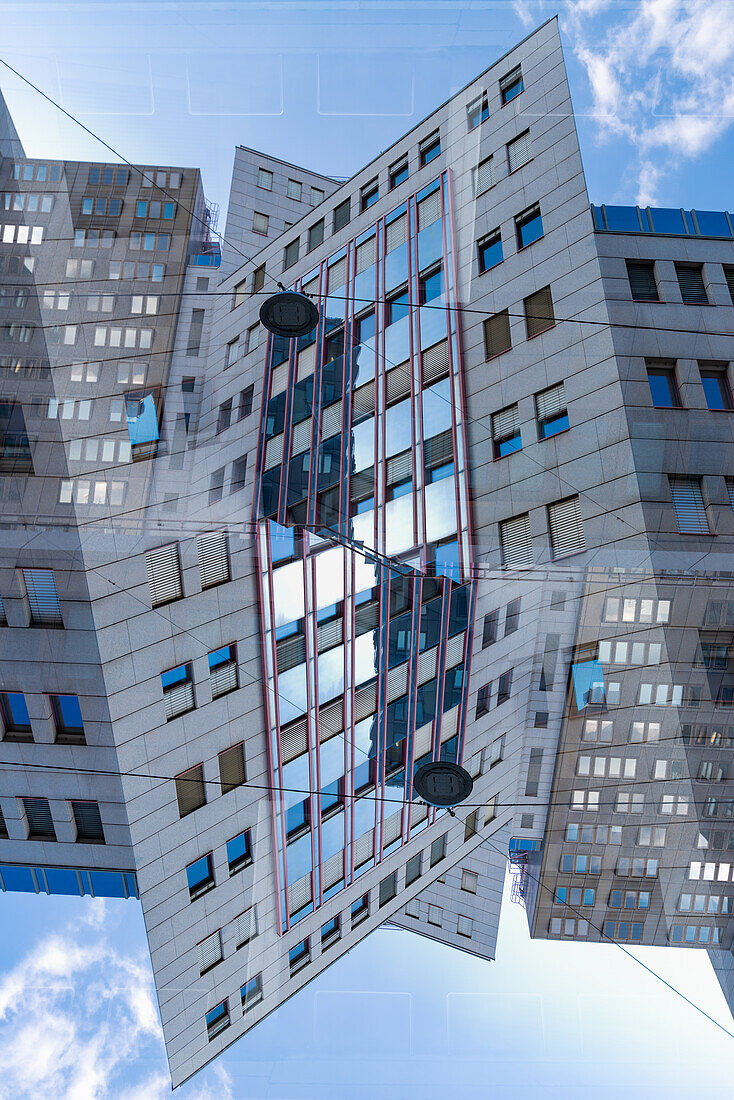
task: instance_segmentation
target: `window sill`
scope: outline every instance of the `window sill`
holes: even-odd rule
[[[34,741],[33,735],[31,731],[18,731],[6,730],[2,738],[2,742],[13,743],[33,743]]]
[[[518,253],[522,252],[530,248],[534,244],[543,239],[545,235],[544,232],[541,236],[528,243],[529,244],[521,245],[518,240]]]
[[[258,1004],[262,1002],[263,998],[262,993],[258,997],[247,1002],[242,1002],[242,1008],[243,1014],[255,1008]]]
[[[543,329],[536,333],[531,336],[529,335],[526,337],[527,341],[533,340],[554,329],[556,326],[555,320],[552,324],[550,324]]]
[[[552,433],[548,435],[539,435],[538,442],[544,442],[558,437],[571,431],[571,425],[557,432]]]
[[[366,920],[369,915],[369,911],[365,911],[364,913],[358,914],[351,918],[351,927],[354,928],[356,927],[365,920]]]
[[[516,168],[508,171],[508,178],[520,171],[524,167],[528,164],[533,162],[536,157],[531,157]]]
[[[491,356],[485,358],[485,362],[490,362],[498,358],[503,354],[505,354],[509,351],[512,350],[512,346],[509,347],[502,350],[503,351],[498,352]]]
[[[229,874],[230,878],[244,869],[252,865],[254,860],[250,857],[244,859],[236,864],[229,865]]]
[[[307,955],[290,965],[290,976],[293,976],[305,968],[311,961],[310,955]]]

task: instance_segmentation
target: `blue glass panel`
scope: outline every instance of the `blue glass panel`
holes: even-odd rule
[[[342,398],[344,386],[343,376],[344,360],[342,354],[324,363],[321,375],[321,399],[322,407],[332,404]]]
[[[296,424],[312,415],[313,407],[313,393],[314,379],[312,375],[296,383],[293,389],[293,423]]]
[[[429,471],[428,478],[428,482],[433,483],[454,476],[455,470],[454,462],[450,462],[437,467],[435,467]]]
[[[604,205],[604,210],[606,214],[607,224],[608,229],[617,231],[636,232],[640,231],[640,220],[638,214],[638,208],[634,206],[608,206]]]
[[[525,247],[529,245],[542,237],[544,232],[540,212],[534,216],[518,225],[518,234],[520,247]]]
[[[207,1026],[214,1024],[228,1015],[225,1003],[223,1003],[206,1013],[205,1019]]]
[[[342,644],[319,655],[318,660],[318,674],[319,680],[318,689],[319,703],[323,703],[342,694],[344,690],[344,648]],[[356,647],[356,657],[359,661],[361,646],[359,640]],[[356,670],[357,683],[359,682],[360,670]],[[370,670],[365,678],[369,678]]]
[[[681,235],[686,234],[686,229],[682,214],[680,209],[666,208],[652,208],[649,212],[654,232]]]
[[[291,343],[290,338],[278,336],[272,336],[273,353],[272,358],[272,365],[276,366],[288,359],[290,354],[290,347]]]
[[[310,452],[307,451],[292,458],[288,465],[288,484],[286,498],[286,502],[289,506],[303,499],[307,496],[310,472]]]
[[[500,236],[496,236],[485,244],[479,246],[479,262],[480,272],[484,273],[500,263],[503,259],[503,250],[502,241]]]
[[[309,757],[307,752],[284,765],[282,769],[284,790],[283,799],[286,807],[293,806],[303,801],[305,792],[310,789]]]
[[[418,266],[421,271],[443,256],[443,222],[440,218],[418,233]]]
[[[278,703],[280,720],[281,724],[286,724],[306,712],[306,665],[302,663],[293,668],[278,674]]]
[[[232,656],[232,646],[224,646],[208,655],[209,670],[213,669],[231,660]]]
[[[346,287],[344,286],[335,291],[333,295],[325,299],[323,310],[323,315],[325,318],[325,326],[327,333],[343,324],[345,319],[346,299]]]
[[[455,580],[459,580],[460,565],[459,556],[458,541],[454,540],[450,542],[442,544],[436,547],[435,556],[435,567],[436,575],[442,575]]]
[[[13,892],[37,892],[30,867],[24,867],[8,865],[0,865],[0,870],[5,890]]]
[[[277,513],[279,502],[281,467],[277,466],[270,470],[263,472],[261,480],[261,489],[260,512],[261,516],[269,516]],[[292,556],[289,554],[283,556]]]
[[[294,533],[294,528],[290,527],[283,527],[271,521],[270,526],[270,549],[272,562],[276,563],[293,556],[295,550]]]
[[[385,416],[386,434],[386,454],[388,458],[411,448],[412,444],[412,423],[411,402],[409,398],[387,408]]]
[[[443,703],[443,712],[451,709],[460,702],[464,673],[463,665],[451,669],[447,671],[445,681]]]
[[[95,897],[125,897],[125,887],[122,874],[118,872],[90,871],[90,878]]]
[[[243,832],[235,837],[228,841],[226,846],[227,860],[230,865],[239,863],[250,858],[249,838],[247,832]],[[204,857],[204,860],[200,860],[187,870],[190,872],[196,869],[196,875],[202,874],[203,878],[197,881],[205,881],[210,875],[209,857]],[[199,866],[206,861],[206,869]],[[191,879],[189,879],[189,885],[192,886]]]
[[[79,702],[77,696],[67,695],[61,695],[56,697],[61,718],[64,726],[66,727],[83,728],[83,723]]]
[[[385,332],[385,352],[386,368],[403,363],[409,359],[410,351],[410,319],[406,316],[388,326]]]
[[[309,807],[310,803],[308,799],[303,799],[288,807],[285,812],[285,822],[286,834],[288,836],[306,826],[309,820]],[[301,798],[301,795],[296,795],[289,791],[290,798]]]
[[[139,893],[136,875],[133,873],[125,873],[124,876],[130,898],[139,898]]]
[[[408,246],[406,242],[387,253],[385,260],[385,291],[388,292],[407,281],[408,275]]]
[[[415,721],[416,729],[435,719],[437,690],[437,680],[434,678],[429,681],[419,686],[417,690],[416,701],[416,716]]]
[[[420,190],[416,195],[416,203],[418,203],[439,189],[440,185],[440,179],[436,179]],[[439,153],[434,153],[429,159],[433,159]]]
[[[519,430],[516,435],[506,439],[496,441],[495,446],[496,457],[500,458],[516,452],[522,449],[521,434]]]
[[[576,706],[578,710],[582,709],[590,702],[596,699],[596,693],[600,690],[603,695],[604,687],[604,681],[602,665],[599,661],[594,660],[586,662],[572,664],[572,673]]]
[[[540,423],[540,432],[542,438],[548,438],[569,428],[569,418],[566,411],[556,416]]]
[[[317,478],[317,486],[319,491],[340,481],[341,467],[342,441],[341,435],[337,435],[325,440],[320,444]]]
[[[80,888],[76,871],[70,869],[46,868],[45,871],[47,883],[51,894],[72,895],[80,896],[82,892]]]
[[[444,743],[440,749],[440,760],[453,763],[457,763],[458,745],[458,737],[454,736]]]
[[[354,837],[358,838],[374,828],[375,818],[375,802],[369,799],[364,798],[355,800],[354,811]]]
[[[431,648],[437,644],[440,634],[442,599],[438,597],[424,604],[421,611],[420,632],[420,650],[424,651]]]
[[[436,299],[431,305],[424,306],[420,309],[421,349],[425,349],[442,340],[447,338],[447,318],[445,310],[439,307],[442,303],[440,299]]]
[[[319,753],[320,775],[319,787],[323,789],[332,785],[345,773],[344,754],[344,737],[343,733],[329,739],[321,744]]]
[[[592,204],[591,208],[595,229],[600,230],[604,230],[605,227],[603,219],[603,213],[601,209]]]
[[[157,441],[159,437],[158,412],[153,394],[147,394],[143,396],[127,395],[125,401],[127,425],[131,443],[133,445]]]
[[[449,620],[449,638],[466,630],[468,623],[469,591],[469,587],[465,585],[458,587],[454,587],[451,593]]]
[[[339,812],[321,823],[321,842],[322,848],[321,857],[322,863],[344,848],[344,812]]]
[[[267,410],[265,430],[266,438],[269,438],[282,432],[284,427],[286,396],[284,392],[276,395],[269,400]]]
[[[313,866],[311,838],[310,832],[287,845],[286,849],[288,876],[288,884],[293,883],[311,871]]]
[[[351,472],[354,473],[369,468],[374,465],[374,433],[375,427],[374,416],[353,426],[351,431],[352,457]]]
[[[326,901],[342,890],[345,886],[344,879],[341,879],[340,881],[329,888],[323,891],[323,900]]]
[[[297,923],[313,911],[313,903],[309,902],[308,904],[294,914],[291,915],[290,920],[291,926]]]
[[[25,699],[23,693],[7,692],[6,697],[10,713],[10,717],[14,726],[30,726],[30,719]]]
[[[447,378],[423,390],[423,434],[425,439],[435,436],[451,428],[452,424],[451,380]]]
[[[177,683],[188,681],[188,666],[184,665],[168,671],[161,674],[161,680],[163,688],[169,687]]]
[[[731,237],[731,231],[729,225],[728,219],[725,212],[715,211],[701,211],[694,211],[699,233],[702,235],[726,237]]]

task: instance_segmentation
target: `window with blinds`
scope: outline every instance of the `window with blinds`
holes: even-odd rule
[[[525,514],[500,522],[500,540],[503,564],[513,569],[533,565],[533,557],[529,518],[529,513]]]
[[[670,476],[669,480],[673,505],[680,533],[711,534],[699,478]]]
[[[241,1001],[243,1011],[247,1011],[263,999],[262,986],[262,975],[260,972],[241,987]]]
[[[554,559],[585,550],[585,543],[583,527],[580,512],[578,495],[549,505],[548,512],[552,556]]]
[[[155,607],[182,598],[183,594],[182,578],[178,543],[173,543],[148,552],[146,556],[146,570],[152,606]]]
[[[27,569],[22,570],[31,612],[31,624],[56,627],[63,627],[63,622],[58,593],[53,570],[45,569]]]
[[[499,458],[521,449],[521,439],[518,406],[513,405],[492,415],[491,419],[494,451],[494,457]]]
[[[286,269],[296,263],[299,257],[299,238],[285,245],[284,254],[283,268]]]
[[[8,838],[9,834],[8,833],[7,827],[1,808],[0,811],[0,838]]]
[[[474,169],[474,190],[475,196],[480,194],[493,186],[495,182],[494,159],[492,154],[479,163]]]
[[[213,700],[237,688],[238,684],[238,669],[236,655],[236,648],[233,644],[224,646],[208,655],[208,659],[212,694]]]
[[[335,233],[348,224],[350,220],[350,199],[348,198],[340,204],[334,209],[333,224],[333,231]]]
[[[509,172],[512,173],[532,159],[532,150],[530,136],[530,131],[526,130],[513,140],[507,144],[507,151]]]
[[[375,263],[375,243],[376,239],[374,236],[369,240],[358,246],[356,250],[356,274],[359,274]]]
[[[312,900],[311,877],[311,872],[299,879],[288,886],[288,896],[289,912],[291,915],[297,912]]]
[[[683,264],[675,263],[675,269],[683,303],[690,304],[708,305],[709,303],[703,277],[703,265],[697,264]]]
[[[198,764],[175,777],[176,793],[180,819],[206,804],[206,799],[202,764]]]
[[[3,602],[0,595],[0,624],[6,624],[7,620]]]
[[[105,844],[105,839],[101,817],[98,803],[94,801],[72,801],[71,806],[76,829],[76,842]]]
[[[214,966],[221,962],[223,957],[222,950],[221,931],[217,930],[198,944],[197,949],[200,974],[204,974]]]
[[[197,538],[198,557],[201,585],[203,589],[228,581],[230,576],[227,534],[225,530],[204,533]]]
[[[734,511],[734,478],[730,477],[726,477],[726,483],[730,504]]]
[[[633,301],[645,301],[656,302],[660,301],[654,270],[654,263],[650,261],[626,261],[627,271],[631,294]]]
[[[21,798],[26,818],[29,839],[57,840],[48,800],[44,798]]]
[[[328,291],[331,295],[337,290],[344,286],[346,282],[346,255],[328,267]]]
[[[258,934],[257,912],[255,905],[235,918],[234,924],[235,944],[236,948],[238,949],[255,938]]]
[[[385,232],[386,234],[386,252],[390,252],[407,241],[407,215],[403,214],[387,223]]]
[[[243,744],[241,743],[225,750],[218,755],[221,793],[225,794],[243,784],[246,779],[244,752]]]
[[[194,708],[195,704],[193,685],[189,665],[184,665],[161,674],[166,719],[170,720]]]
[[[379,882],[379,906],[381,907],[385,905],[395,897],[397,893],[397,872],[395,871]]]
[[[535,395],[536,412],[540,439],[547,438],[568,428],[569,424],[564,384],[562,382]]]
[[[440,190],[437,189],[417,203],[418,223],[418,228],[419,232],[435,222],[441,217]]]
[[[550,285],[524,298],[524,304],[528,340],[554,326],[555,322]]]
[[[732,304],[734,304],[734,267],[724,267],[724,272],[726,281]]]
[[[484,322],[485,355],[488,360],[504,352],[510,350],[511,346],[509,314],[507,309],[488,318]]]

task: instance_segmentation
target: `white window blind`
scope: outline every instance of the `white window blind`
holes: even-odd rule
[[[322,410],[322,438],[325,439],[337,433],[341,432],[343,411],[342,406],[342,402],[338,401]]]
[[[398,811],[385,820],[383,828],[383,846],[386,846],[395,841],[401,834],[401,823],[402,811]]]
[[[462,869],[461,889],[476,895],[477,892],[478,876],[475,872],[470,871],[466,869]]]
[[[287,763],[304,753],[308,748],[306,719],[302,719],[282,731],[281,736],[281,757],[283,763]]]
[[[500,539],[504,564],[509,567],[521,567],[533,565],[532,541],[530,532],[529,515],[527,514],[509,519],[500,523]]]
[[[216,531],[202,534],[197,538],[197,542],[200,576],[202,589],[230,580],[227,538],[226,531]]]
[[[194,708],[194,695],[193,684],[189,679],[169,689],[164,692],[164,699],[165,711],[167,719],[171,719]]]
[[[430,903],[428,909],[428,922],[433,925],[440,927],[442,926],[443,916],[443,909]]]
[[[386,224],[386,252],[390,252],[406,242],[407,238],[407,215],[403,215]]]
[[[233,690],[237,687],[237,665],[236,660],[231,660],[223,664],[219,665],[212,669],[210,674],[213,699]]]
[[[473,928],[473,920],[470,918],[459,914],[457,922],[457,930],[458,934],[468,937],[471,937]]]
[[[439,219],[441,215],[440,194],[440,190],[436,189],[433,193],[417,203],[418,221],[418,230],[421,231]]]
[[[513,405],[492,415],[492,426],[493,436],[495,440],[501,440],[515,435],[519,429],[519,422],[518,405]]]
[[[539,420],[546,420],[555,417],[566,410],[566,401],[564,384],[560,383],[536,395],[536,402],[537,416]]]
[[[288,886],[289,911],[292,915],[308,903],[311,899],[311,875],[310,873]]]
[[[699,533],[708,534],[710,531],[699,479],[687,477],[669,477],[672,499],[680,533]]]
[[[532,156],[532,151],[529,130],[521,134],[507,145],[509,171],[512,172],[530,160]]]
[[[495,182],[494,163],[494,158],[490,156],[480,162],[474,171],[475,187],[475,194],[479,194],[493,186]]]
[[[198,957],[200,973],[202,974],[221,961],[222,957],[221,932],[218,930],[198,944]]]
[[[300,201],[302,193],[302,184],[298,181],[289,178],[287,182],[287,197],[293,199]]]
[[[41,625],[63,625],[59,600],[53,570],[41,569],[24,569],[22,570],[30,605],[32,622]]]
[[[146,554],[146,568],[152,606],[157,606],[182,597],[183,592],[181,571],[178,544],[174,543],[152,550]]]
[[[374,236],[369,240],[356,248],[356,273],[358,274],[362,272],[372,265],[375,261],[375,238]]]
[[[343,878],[343,851],[338,851],[331,856],[324,862],[322,870],[323,886],[325,890],[335,885]]]
[[[371,830],[355,840],[354,847],[354,855],[355,867],[358,867],[372,857],[374,850],[374,837]]]
[[[430,751],[433,743],[433,722],[429,722],[418,729],[415,734],[414,741],[414,758],[418,759]]]
[[[237,949],[258,935],[257,916],[256,906],[254,906],[237,917],[234,922],[235,928],[235,942]]]
[[[548,510],[552,555],[556,558],[585,549],[585,542],[578,497],[572,497],[550,505]]]
[[[444,340],[429,349],[425,350],[422,357],[423,381],[424,385],[435,382],[449,373],[449,363],[448,342]]]
[[[463,659],[464,646],[465,642],[465,634],[463,633],[456,635],[449,639],[446,645],[445,667],[449,669],[460,663]]]
[[[345,285],[346,281],[346,257],[344,257],[328,267],[328,291],[330,295],[336,290]]]

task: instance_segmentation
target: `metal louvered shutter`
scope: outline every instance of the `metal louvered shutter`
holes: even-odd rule
[[[235,928],[235,943],[237,948],[242,946],[257,936],[258,932],[257,915],[256,907],[254,906],[237,917],[234,922]]]
[[[212,698],[214,699],[233,690],[238,686],[237,671],[237,662],[233,660],[217,666],[210,673],[212,693]]]
[[[406,692],[408,667],[407,663],[388,670],[387,678],[386,692],[388,703],[392,702]]]
[[[399,810],[384,821],[383,830],[383,846],[387,846],[399,838],[401,835],[402,810]]]
[[[324,742],[339,733],[343,730],[343,709],[341,699],[328,705],[319,708],[319,736],[320,742]]]
[[[360,636],[376,628],[379,624],[379,601],[373,601],[357,608],[355,612],[355,636]]]
[[[732,302],[734,305],[734,268],[729,267],[725,267],[724,270],[726,281]]]
[[[531,338],[545,331],[555,323],[553,305],[550,287],[545,287],[524,299],[525,306],[526,324],[528,338]]]
[[[308,747],[306,719],[302,719],[281,731],[281,758],[283,764],[287,763],[306,752]]]
[[[409,395],[411,391],[411,372],[408,364],[391,370],[386,373],[386,399],[388,403],[396,401]]]
[[[304,453],[310,449],[313,422],[311,418],[308,418],[295,425],[293,429],[291,454],[293,456]]]
[[[448,640],[446,647],[445,667],[449,669],[461,663],[463,659],[465,638],[463,631],[461,634],[456,635]]]
[[[274,397],[286,390],[288,381],[289,365],[287,361],[275,367],[272,371],[270,397]]]
[[[448,341],[444,340],[422,352],[422,377],[424,386],[437,381],[449,373],[449,364]]]
[[[328,858],[323,864],[322,871],[323,889],[326,890],[337,884],[344,877],[343,855],[343,851],[338,851]]]
[[[340,616],[332,620],[317,627],[317,649],[319,653],[323,652],[336,646],[342,642],[343,634],[343,618]]]
[[[23,798],[22,800],[28,824],[28,833],[29,839],[56,839],[53,821],[48,800],[44,798]]]
[[[0,597],[0,623],[5,624],[7,620],[3,603],[1,595]]]
[[[492,429],[494,440],[504,439],[515,435],[519,429],[519,421],[518,406],[514,405],[492,415]]]
[[[680,533],[694,533],[709,534],[710,530],[707,517],[699,479],[684,477],[669,477],[672,499]]]
[[[301,350],[298,355],[297,368],[297,381],[306,378],[315,371],[317,344],[315,340],[314,342]]]
[[[370,240],[357,247],[356,252],[356,273],[359,274],[375,263],[375,239],[374,235]]]
[[[288,895],[289,913],[293,914],[310,902],[312,897],[311,886],[311,872],[288,886]]]
[[[198,945],[198,957],[200,974],[204,973],[222,960],[221,931],[217,930],[200,943]]]
[[[411,809],[411,828],[416,828],[414,827],[427,819],[428,813],[428,806],[424,804],[419,805],[414,803]]]
[[[284,672],[305,661],[305,636],[299,633],[293,637],[281,640],[277,644],[277,663],[279,672]]]
[[[529,517],[527,513],[500,523],[500,539],[504,566],[512,567],[521,567],[533,565],[532,541],[530,531]]]
[[[729,477],[726,480],[727,489],[731,506],[734,510],[734,478]]]
[[[1,808],[0,809],[0,837],[7,838],[9,834],[8,833],[7,826]]]
[[[449,429],[444,432],[436,436],[431,437],[424,441],[424,451],[426,466],[431,469],[446,463],[452,461],[454,456],[453,447],[453,441],[451,429]]]
[[[436,673],[437,659],[437,646],[427,651],[420,654],[418,660],[417,677],[417,681],[419,685],[423,684],[434,677]]]
[[[354,843],[354,861],[355,867],[358,867],[372,857],[374,853],[374,835],[372,829],[356,839]]]
[[[585,541],[579,506],[579,498],[575,496],[565,500],[549,505],[548,512],[552,555],[554,559],[562,556],[581,551],[585,549]]]
[[[660,301],[654,272],[654,266],[652,262],[641,262],[627,261],[626,265],[632,298],[636,301]]]
[[[494,158],[490,156],[478,164],[475,170],[475,194],[479,194],[493,186],[495,181],[494,174]]]
[[[412,476],[412,461],[413,451],[409,450],[388,460],[386,479],[388,485],[396,484]]]
[[[544,420],[549,419],[558,415],[566,410],[566,401],[564,384],[560,383],[536,395],[536,404],[537,416],[539,420]]]
[[[266,446],[264,462],[264,470],[269,470],[278,466],[282,463],[283,455],[284,433],[280,434],[270,439]]]
[[[182,597],[183,593],[178,544],[173,543],[151,551],[146,554],[146,569],[152,605],[154,607]]]
[[[227,535],[226,531],[216,531],[200,535],[197,539],[197,544],[200,576],[202,588],[206,588],[229,580],[230,576],[228,554]]]
[[[529,130],[521,134],[507,145],[509,171],[513,172],[531,159],[532,153]]]
[[[333,435],[341,432],[343,412],[342,407],[342,402],[339,401],[323,409],[322,414],[322,438],[328,438]]]
[[[450,739],[457,733],[458,724],[459,706],[457,705],[444,713],[441,725],[441,745]]]
[[[164,699],[165,711],[167,719],[171,719],[194,708],[194,696],[193,685],[190,681],[186,681],[164,692]]]
[[[337,290],[346,284],[346,255],[328,268],[328,290],[329,294],[333,294],[335,290]]]
[[[375,383],[372,381],[353,392],[353,414],[354,418],[373,414],[375,406]]]
[[[700,304],[705,305],[709,304],[703,278],[702,265],[690,265],[676,264],[675,268],[682,299],[685,304]]]
[[[433,722],[429,722],[416,730],[414,737],[414,759],[417,760],[431,751],[433,742]]]
[[[386,224],[386,252],[387,254],[407,241],[407,214],[403,215]]]
[[[98,803],[91,801],[76,802],[72,801],[71,805],[75,823],[78,841],[104,843],[105,838]]]
[[[510,349],[511,345],[509,316],[508,311],[504,310],[485,320],[484,325],[485,351],[487,360]]]
[[[433,193],[417,203],[418,221],[418,228],[419,232],[435,222],[441,217],[440,190],[436,189]]]
[[[246,775],[243,744],[238,744],[225,750],[218,756],[220,779],[220,794],[225,794],[246,782]]]
[[[372,714],[376,712],[377,692],[376,685],[370,685],[355,692],[354,705],[354,718],[355,722],[360,721]]]
[[[22,570],[30,605],[32,622],[41,625],[63,625],[59,600],[53,570],[41,569],[24,569]]]

